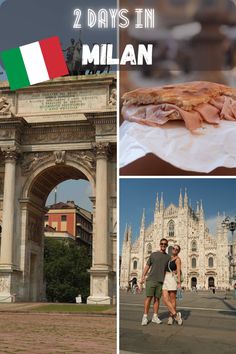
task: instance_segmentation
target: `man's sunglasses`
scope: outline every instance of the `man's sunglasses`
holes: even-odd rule
[[[168,244],[166,243],[160,243],[161,246],[166,246],[167,248]]]

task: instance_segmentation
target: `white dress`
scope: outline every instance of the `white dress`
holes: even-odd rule
[[[164,280],[162,289],[164,290],[171,291],[177,291],[177,282],[175,277],[173,273],[171,272],[166,272]]]

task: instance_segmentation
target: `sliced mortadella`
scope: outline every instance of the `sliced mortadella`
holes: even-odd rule
[[[210,100],[212,101],[208,102],[219,110],[221,111],[225,102],[225,96],[217,96],[219,97],[216,97],[213,99]]]
[[[176,106],[176,111],[177,109],[180,113],[185,123],[187,129],[188,129],[191,131],[193,131],[197,129],[202,127],[202,124],[203,120],[200,114],[196,111],[186,111],[177,107]]]
[[[198,112],[194,111],[186,111],[173,104],[163,104],[161,105],[163,110],[171,111],[176,113],[176,115],[179,115],[179,118],[184,120],[187,129],[188,129],[191,131],[193,131],[201,127],[202,125],[203,120],[201,116]]]
[[[207,123],[218,125],[221,119],[236,121],[236,100],[231,97],[224,95],[211,99],[209,103],[204,103],[195,107],[192,111],[187,111],[174,104],[167,103],[156,105],[128,105],[123,106],[122,111],[123,116],[126,120],[152,126],[162,126],[170,120],[177,119],[184,120],[187,129],[193,131],[201,127],[204,120]]]
[[[122,114],[125,120],[132,121],[134,118],[139,120],[140,119],[145,119],[146,117],[146,106],[126,105],[128,106],[123,106],[122,110]]]
[[[164,110],[162,106],[163,105],[148,105],[146,109],[146,119],[149,121],[155,122],[159,125],[163,125],[164,124],[170,120],[170,115],[174,113],[175,113],[175,111],[174,109]]]
[[[214,106],[208,103],[205,103],[195,107],[195,111],[197,111],[207,123],[214,124],[219,124],[220,122],[220,111]]]
[[[221,111],[221,117],[224,119],[232,121],[236,120],[236,104],[235,100],[230,97],[225,96],[225,100]]]
[[[125,120],[141,123],[147,125],[152,125],[152,126],[165,124],[169,119],[169,115],[175,111],[173,110],[169,111],[165,111],[161,109],[161,105],[151,105],[141,106],[130,105],[126,106],[123,106],[122,110],[122,114]]]

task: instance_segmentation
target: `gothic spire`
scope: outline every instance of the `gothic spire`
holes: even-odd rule
[[[131,242],[132,240],[132,229],[131,225],[126,224],[124,235],[124,242]]]
[[[141,223],[141,229],[144,230],[145,228],[145,209],[143,209],[143,211]]]
[[[203,203],[201,199],[200,204],[200,218],[204,219],[204,214]]]
[[[184,203],[184,208],[187,208],[188,206],[188,199],[187,188],[185,188]]]
[[[164,206],[163,193],[161,193],[160,207],[160,211],[163,211],[164,210]]]
[[[131,243],[132,241],[132,228],[131,224],[128,228],[128,238]]]
[[[127,242],[128,242],[128,225],[126,222],[126,225],[124,235],[124,241]]]
[[[183,206],[183,202],[182,193],[182,189],[180,189],[179,202],[179,208],[182,208]]]
[[[200,211],[199,206],[199,201],[197,201],[197,205],[196,212],[198,215]]]
[[[156,202],[155,211],[156,213],[159,212],[159,203],[158,194],[157,192]]]
[[[217,235],[220,234],[222,226],[221,223],[220,213],[218,210],[217,219],[217,225],[216,229],[217,231]]]

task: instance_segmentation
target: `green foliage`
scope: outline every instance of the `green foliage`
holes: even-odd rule
[[[81,294],[84,302],[89,295],[89,286],[90,280],[88,270],[91,266],[91,256],[88,255],[88,250],[84,247],[78,248],[76,244],[63,241],[59,241],[50,239],[45,239],[44,258],[44,272],[46,284],[46,296],[48,301],[53,302],[75,302],[75,297]]]

